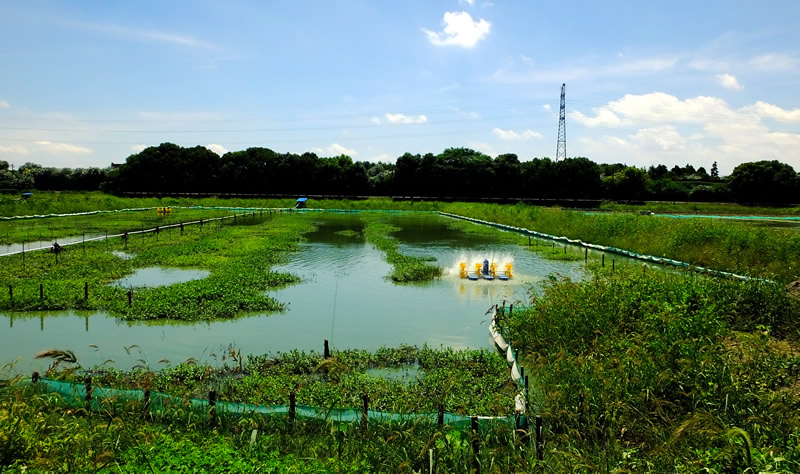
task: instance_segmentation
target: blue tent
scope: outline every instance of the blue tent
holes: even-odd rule
[[[299,198],[296,200],[296,204],[295,208],[305,208],[308,198],[304,198]]]

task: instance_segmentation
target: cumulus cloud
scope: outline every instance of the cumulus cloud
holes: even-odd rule
[[[721,173],[730,172],[737,164],[763,157],[780,160],[800,169],[800,159],[794,151],[800,146],[800,132],[796,127],[782,130],[771,130],[766,119],[788,124],[800,124],[800,109],[787,109],[760,101],[740,108],[733,108],[720,98],[704,96],[681,99],[665,93],[654,92],[640,95],[628,95],[592,110],[591,114],[571,113],[570,118],[584,127],[581,137],[572,148],[600,162],[624,162],[640,166],[656,163],[668,165],[690,163],[707,167],[714,161],[718,161]]]
[[[135,153],[138,153],[142,151],[147,148],[147,145],[143,144],[135,144],[137,145],[133,145],[129,148]]]
[[[91,149],[84,147],[67,143],[62,143],[47,141],[36,141],[35,144],[51,152],[55,153],[78,154],[89,154],[93,152]]]
[[[206,148],[220,156],[221,156],[228,152],[228,150],[221,145],[217,144],[209,144],[204,147]]]
[[[321,156],[335,156],[346,155],[352,157],[356,156],[358,154],[356,150],[347,148],[337,143],[333,143],[333,144],[325,148],[316,147],[309,150],[314,153]]]
[[[378,117],[372,117],[371,122],[375,124],[380,124],[384,123],[393,124],[419,124],[427,122],[427,117],[421,114],[416,116],[411,115],[411,116],[400,113],[396,114],[386,113],[382,119]]]
[[[431,31],[426,29],[422,29],[430,43],[439,46],[458,46],[469,49],[475,47],[477,43],[486,37],[490,33],[491,23],[482,18],[475,22],[468,12],[463,11],[461,12],[445,12],[443,18],[442,23],[444,26],[442,31]]]
[[[6,109],[11,107],[11,106],[8,102],[4,100],[0,100],[0,109]]]
[[[467,4],[471,6],[473,6],[475,0],[459,0],[459,3],[462,4]]]
[[[727,74],[717,74],[716,77],[719,84],[728,89],[739,90],[743,89],[743,87],[738,81],[736,77],[732,75],[725,73]]]
[[[516,132],[512,130],[505,130],[498,128],[494,128],[492,131],[499,139],[504,140],[528,140],[534,138],[540,138],[543,136],[541,134],[532,130],[528,129],[521,132]]]
[[[760,117],[773,119],[782,122],[800,122],[800,107],[792,110],[785,110],[775,105],[759,101],[758,101],[749,109],[754,111]]]

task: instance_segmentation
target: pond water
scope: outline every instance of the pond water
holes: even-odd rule
[[[198,279],[203,279],[210,275],[210,271],[194,269],[164,268],[160,267],[148,267],[138,269],[132,274],[110,284],[116,286],[124,288],[136,288],[166,286]]]
[[[282,314],[248,316],[233,320],[186,324],[124,322],[103,313],[78,311],[0,314],[0,365],[21,356],[11,371],[22,373],[45,370],[50,362],[33,359],[38,351],[52,348],[73,350],[83,366],[93,366],[111,360],[114,367],[125,368],[140,364],[160,369],[168,360],[172,365],[193,357],[202,363],[219,364],[226,348],[232,345],[244,354],[259,354],[297,349],[322,351],[323,340],[328,339],[333,350],[354,348],[370,350],[403,344],[479,348],[492,347],[488,334],[488,311],[492,305],[527,300],[529,288],[554,273],[581,279],[584,263],[545,260],[522,246],[498,243],[495,237],[461,232],[448,227],[449,218],[428,214],[407,214],[390,216],[390,223],[403,229],[393,235],[401,242],[400,252],[433,257],[446,271],[441,279],[422,284],[398,285],[386,279],[391,270],[381,252],[363,240],[364,220],[357,214],[313,216],[319,229],[307,235],[301,251],[291,256],[289,263],[274,270],[300,275],[302,282],[269,294],[289,306]],[[508,281],[470,281],[459,278],[459,263],[481,261],[485,258],[497,261],[501,269],[507,261],[513,264],[514,279]],[[583,255],[583,250],[576,248],[568,250]]]

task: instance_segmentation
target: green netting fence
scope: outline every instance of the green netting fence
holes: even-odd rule
[[[366,409],[344,408],[326,408],[302,405],[273,405],[267,406],[216,400],[212,391],[208,399],[188,398],[179,397],[160,392],[137,389],[123,389],[98,386],[92,386],[91,382],[79,383],[42,378],[35,375],[23,383],[32,385],[38,393],[57,396],[59,402],[72,407],[85,407],[94,411],[101,411],[109,407],[134,403],[141,407],[142,412],[157,416],[166,415],[179,409],[192,411],[202,416],[217,417],[237,417],[272,416],[302,419],[311,419],[341,423],[353,423],[366,421],[384,423],[437,423],[459,428],[469,428],[473,418],[477,419],[478,423],[485,426],[499,424],[517,428],[526,425],[524,414],[505,416],[471,416],[446,412],[416,413],[400,413]]]

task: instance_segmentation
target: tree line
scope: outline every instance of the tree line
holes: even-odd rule
[[[202,146],[182,147],[169,142],[130,155],[124,163],[104,169],[94,168],[80,169],[50,168],[28,163],[13,171],[6,162],[0,161],[0,190],[101,190],[114,193],[141,192],[160,194],[183,193],[231,193],[358,196],[381,195],[451,199],[501,198],[510,199],[534,199],[724,201],[755,203],[792,203],[800,200],[800,176],[790,165],[776,161],[749,162],[738,165],[728,177],[720,177],[715,161],[707,171],[704,167],[655,165],[645,169],[621,164],[598,164],[583,156],[557,161],[546,158],[536,158],[521,162],[516,154],[503,154],[494,158],[470,148],[449,148],[438,154],[403,154],[393,163],[354,162],[350,156],[320,157],[313,153],[279,153],[267,148],[255,147],[219,155]]]

